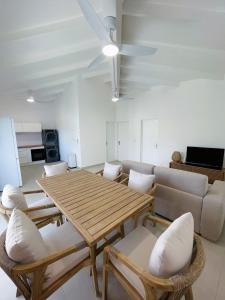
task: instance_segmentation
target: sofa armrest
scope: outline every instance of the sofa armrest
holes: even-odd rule
[[[225,181],[215,181],[204,198],[203,199],[201,218],[200,232],[202,236],[210,240],[214,241],[218,240],[221,234],[223,228],[225,216]]]

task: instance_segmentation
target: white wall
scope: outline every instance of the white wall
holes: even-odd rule
[[[182,83],[178,88],[156,88],[149,92],[132,101],[118,103],[116,107],[116,117],[117,121],[129,121],[130,127],[129,139],[130,143],[128,157],[129,159],[140,160],[141,119],[159,119],[159,141],[158,146],[159,164],[167,167],[171,159],[172,152],[175,150],[181,151],[185,158],[186,146],[194,146],[217,147],[225,148],[225,81],[201,80],[194,80]]]
[[[115,107],[111,100],[111,90],[110,86],[104,83],[104,78],[100,76],[95,78],[85,79],[78,78],[66,89],[61,99],[58,100],[56,104],[57,108],[56,119],[56,128],[58,129],[59,135],[60,154],[62,160],[68,161],[68,155],[71,153],[75,153],[77,158],[77,166],[82,167],[103,163],[106,159],[106,121],[114,121],[115,117]]]
[[[79,85],[79,108],[80,130],[81,153],[82,165],[83,167],[102,163],[106,160],[106,121],[115,121],[115,104],[111,100],[111,86],[104,83],[104,79],[101,75],[100,77],[91,78],[91,79],[80,80]]]
[[[55,107],[54,102],[41,104],[36,102],[37,103],[29,103],[24,100],[20,100],[10,97],[6,97],[0,96],[0,117],[11,117],[17,122],[41,122],[44,129],[50,129],[55,128]]]
[[[68,161],[70,153],[75,153],[77,158],[77,166],[81,166],[80,152],[79,139],[79,118],[78,97],[77,80],[70,84],[61,97],[56,103],[57,110],[56,115],[56,128],[58,129],[59,139],[59,144],[61,160]]]

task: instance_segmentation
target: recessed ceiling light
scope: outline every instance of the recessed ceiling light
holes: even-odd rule
[[[118,97],[114,96],[112,99],[113,102],[116,102],[120,99]]]
[[[109,44],[105,46],[104,46],[102,50],[103,54],[106,56],[111,57],[115,56],[119,53],[119,49],[117,45],[113,44]]]
[[[35,101],[35,100],[33,96],[29,96],[26,101],[30,103],[34,103]]]

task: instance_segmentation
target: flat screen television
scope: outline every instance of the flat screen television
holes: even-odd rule
[[[224,155],[224,149],[214,148],[194,147],[187,146],[187,150],[186,159],[186,164],[192,165],[209,168],[216,169],[222,169],[223,165]]]

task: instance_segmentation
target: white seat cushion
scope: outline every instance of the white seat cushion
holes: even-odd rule
[[[133,170],[130,170],[128,185],[129,187],[138,192],[145,193],[147,193],[152,187],[155,180],[155,175],[148,174],[144,174],[137,172]]]
[[[12,209],[17,208],[22,210],[28,208],[26,200],[23,194],[20,190],[20,189],[8,184],[4,186],[4,187],[2,195],[2,204],[4,207]]]
[[[34,218],[43,217],[47,215],[52,214],[59,213],[59,212],[58,208],[54,207],[53,208],[43,209],[37,211],[29,212],[29,217]],[[53,204],[52,200],[48,197],[45,197],[38,201],[36,201],[29,206],[29,208],[40,206],[46,205]]]
[[[117,178],[119,174],[121,169],[121,165],[110,164],[106,162],[105,163],[103,174],[103,178],[104,177],[110,180],[113,180]]]
[[[71,246],[83,241],[83,239],[71,223],[67,222],[59,227],[54,226],[56,225],[50,224],[40,230],[43,239],[50,255],[61,250],[64,250]],[[55,280],[63,273],[67,271],[89,256],[89,248],[87,247],[83,249],[62,259],[51,265],[50,273],[47,269],[47,271],[50,275],[47,282],[45,282],[45,287],[52,283],[51,282]]]
[[[67,171],[68,165],[66,162],[61,162],[63,163],[60,163],[52,165],[44,165],[45,172],[47,177],[52,176],[59,175],[65,173]]]
[[[135,264],[143,269],[148,272],[148,268],[149,256],[154,245],[157,239],[158,238],[149,231],[149,230],[142,226],[140,226],[130,233],[123,239],[116,244],[115,243],[115,248],[120,251],[128,257]],[[124,276],[131,284],[140,294],[145,299],[145,292],[144,287],[141,281],[137,275],[126,267],[125,265],[121,264],[118,260],[111,256],[111,260],[114,265]]]
[[[152,251],[149,261],[149,269],[152,274],[158,277],[164,278],[168,278],[173,275],[177,273],[186,267],[190,262],[191,257],[193,248],[194,226],[194,222],[193,217],[191,213],[186,213],[174,221],[162,234],[158,239]]]
[[[10,218],[7,229],[6,234],[6,238],[5,245],[6,251],[9,257],[13,260],[20,263],[28,263],[33,262],[44,257],[48,255],[48,252],[40,233],[34,223],[21,211],[17,209],[14,209]]]

